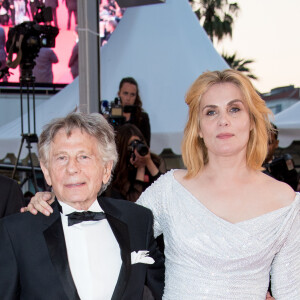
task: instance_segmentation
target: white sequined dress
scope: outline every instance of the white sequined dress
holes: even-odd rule
[[[269,283],[269,276],[271,272],[273,296],[278,300],[285,299],[300,299],[300,194],[296,195],[295,199],[291,205],[252,219],[233,224],[217,216],[209,210],[175,179],[172,170],[161,177],[144,192],[137,203],[152,209],[155,221],[154,226],[155,236],[164,233],[166,264],[165,290],[163,300],[223,299],[256,299],[254,300],[265,299]]]

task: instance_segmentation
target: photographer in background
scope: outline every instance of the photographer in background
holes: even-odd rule
[[[277,157],[275,155],[275,151],[278,147],[279,143],[278,136],[278,130],[276,126],[272,122],[273,131],[269,139],[268,148],[268,153],[263,166],[265,169],[264,173],[280,181],[282,181],[288,184],[296,191],[298,183],[298,175],[296,170],[294,166],[294,162],[290,154],[284,154],[283,156]]]
[[[58,63],[58,58],[55,52],[50,48],[41,48],[36,59],[35,60],[35,66],[33,69],[33,75],[35,76],[36,82],[43,83],[53,83],[53,66],[51,65]]]
[[[135,202],[143,191],[155,181],[161,174],[165,172],[165,169],[161,162],[160,158],[156,155],[150,152],[150,150],[145,142],[145,139],[140,130],[134,124],[124,124],[117,129],[116,141],[119,158],[114,174],[114,179],[107,192],[107,196],[114,198],[120,198]]]
[[[151,134],[149,118],[148,114],[144,110],[143,112],[141,97],[140,99],[138,84],[134,78],[130,77],[127,77],[122,79],[119,85],[118,97],[120,98],[121,104],[123,108],[126,106],[133,108],[132,112],[126,112],[126,109],[123,110],[123,116],[125,117],[125,121],[132,124],[136,125],[140,131],[141,131],[148,146],[150,146]]]

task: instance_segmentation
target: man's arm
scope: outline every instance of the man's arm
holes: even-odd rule
[[[58,63],[58,58],[54,51],[52,50],[51,49],[50,57],[50,61],[53,63]]]
[[[19,299],[20,288],[19,287],[19,277],[17,263],[15,255],[9,234],[2,219],[0,222],[0,280],[0,300],[15,300]]]
[[[2,185],[6,185],[1,188],[2,190],[0,197],[0,203],[1,201],[0,208],[0,218],[20,211],[20,208],[24,206],[24,201],[23,194],[20,187],[17,182],[9,178],[5,178],[3,181]]]
[[[148,232],[149,248],[149,256],[153,258],[155,262],[151,266],[150,264],[147,271],[146,280],[146,285],[148,286],[156,300],[162,299],[164,289],[165,269],[164,262],[164,258],[162,254],[159,250],[155,238],[154,240],[153,225],[153,217],[151,213],[151,219],[149,223]]]

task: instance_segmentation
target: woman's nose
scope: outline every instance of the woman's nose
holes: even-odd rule
[[[221,113],[219,117],[218,124],[221,126],[228,126],[230,124],[229,119],[227,114],[223,113],[222,114]]]

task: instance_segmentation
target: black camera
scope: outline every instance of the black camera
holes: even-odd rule
[[[127,105],[123,107],[121,104],[121,102],[120,98],[116,97],[113,101],[109,102],[108,100],[102,100],[101,103],[101,112],[102,114],[107,116],[107,118],[106,118],[111,125],[116,129],[125,123],[125,117],[123,116],[123,112],[126,113],[130,113],[134,114],[136,111],[136,106]]]
[[[148,154],[149,150],[148,146],[143,142],[139,140],[133,140],[129,145],[129,151],[131,156],[135,159],[134,151],[137,150],[138,154],[142,156],[146,156]]]
[[[46,22],[51,22],[53,19],[52,12],[52,8],[50,7],[44,7],[46,6],[40,3],[41,4],[37,6],[37,10],[33,18],[37,23]]]
[[[41,47],[49,47],[47,48],[55,47],[55,39],[59,32],[58,28],[48,25],[41,25],[37,23],[42,22],[50,22],[52,19],[52,12],[50,7],[40,6],[34,18],[35,21],[24,22],[9,29],[7,42],[6,43],[6,49],[8,53],[7,65],[11,68],[16,68],[19,64],[22,69],[27,68],[32,70],[35,64],[34,59],[37,57]],[[12,59],[13,53],[17,53],[17,57],[13,61]]]

